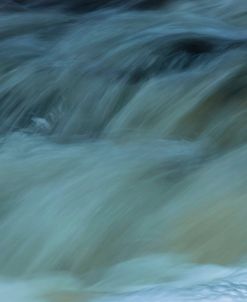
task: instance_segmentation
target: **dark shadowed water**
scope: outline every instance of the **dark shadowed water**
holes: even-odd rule
[[[247,49],[247,0],[125,1],[41,1],[2,1],[0,8],[0,302],[197,302],[247,302]]]

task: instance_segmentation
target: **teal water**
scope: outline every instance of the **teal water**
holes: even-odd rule
[[[137,11],[114,8],[77,15],[56,10],[11,12],[5,11],[0,12],[0,249],[0,302],[42,302],[121,301],[126,302],[247,301],[247,243],[246,239],[247,215],[247,112],[246,104],[247,56],[247,1],[201,1],[178,2],[156,10]]]

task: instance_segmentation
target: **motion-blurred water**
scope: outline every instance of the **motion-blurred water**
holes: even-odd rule
[[[37,9],[28,6],[8,4],[2,6],[0,16],[0,302],[80,302],[84,301],[121,302],[247,301],[247,38],[247,0],[193,0],[166,2],[139,9],[134,0],[105,7],[97,4],[85,12],[75,13],[76,7]]]

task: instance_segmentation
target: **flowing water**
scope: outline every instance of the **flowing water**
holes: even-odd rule
[[[133,1],[95,5],[84,10],[75,0],[69,3],[74,7],[35,7],[7,4],[2,6],[0,14],[0,302],[117,302],[247,301],[247,85],[247,0],[215,0],[148,2],[141,7]]]

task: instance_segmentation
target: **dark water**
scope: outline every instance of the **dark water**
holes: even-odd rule
[[[0,302],[42,302],[121,301],[126,302],[247,301],[247,242],[246,238],[247,192],[247,4],[246,0],[148,1],[2,1],[0,15],[0,291]]]

